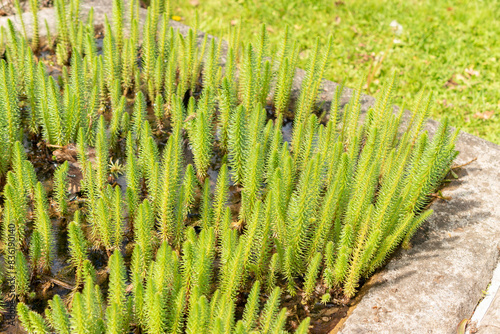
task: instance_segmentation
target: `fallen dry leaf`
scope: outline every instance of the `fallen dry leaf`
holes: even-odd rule
[[[360,54],[356,54],[356,55],[358,58],[357,62],[360,63],[368,62],[369,61],[374,58],[372,55],[363,53],[358,53]]]
[[[460,80],[464,82],[467,82],[468,80],[467,78],[460,74],[456,74],[455,78],[456,80]]]
[[[234,26],[239,22],[235,19],[233,20],[230,21],[230,22],[232,26]]]
[[[489,111],[479,112],[476,113],[472,116],[477,119],[487,120],[492,118],[495,113],[495,110],[487,110]]]
[[[61,148],[54,151],[53,150],[53,155],[56,161],[61,163],[65,161],[76,162],[77,160],[77,151],[75,145],[71,144],[66,147]]]
[[[338,25],[341,23],[341,18],[338,16],[336,16],[335,20],[335,24]]]
[[[192,114],[187,117],[186,118],[184,121],[184,122],[188,122],[196,118],[197,114],[196,116],[196,113],[194,113]]]
[[[457,334],[464,334],[467,327],[468,321],[468,319],[464,319],[458,324],[457,329]]]
[[[445,87],[449,88],[453,88],[455,86],[460,85],[454,80],[458,79],[456,78],[456,74],[454,74],[449,78],[451,79],[448,79],[444,86]]]
[[[441,100],[438,100],[437,102],[442,105],[444,105],[442,106],[446,108],[450,107],[453,107],[453,104],[450,103],[445,99]]]
[[[479,71],[473,69],[473,66],[469,67],[471,68],[466,68],[465,71],[465,73],[471,76],[474,76],[479,77],[480,74]]]
[[[197,0],[190,0],[189,2],[192,6],[197,7],[199,5],[199,1]]]

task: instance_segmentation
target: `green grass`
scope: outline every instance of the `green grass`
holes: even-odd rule
[[[395,1],[365,0],[338,1],[330,0],[202,0],[172,1],[173,14],[181,17],[184,23],[193,25],[196,9],[199,15],[199,29],[218,36],[226,36],[229,24],[242,24],[242,40],[251,40],[258,32],[260,23],[267,23],[271,45],[276,46],[286,25],[290,25],[290,30],[302,49],[299,66],[304,68],[316,38],[325,43],[329,34],[334,35],[334,47],[330,64],[325,76],[329,79],[338,82],[345,79],[347,86],[353,87],[363,75],[373,73],[368,92],[375,95],[394,69],[400,74],[397,101],[399,105],[404,98],[409,104],[419,91],[425,88],[434,92],[435,105],[431,115],[435,120],[447,116],[454,126],[460,127],[465,131],[500,144],[500,14],[500,1],[463,0],[459,1],[434,0],[430,1],[410,0]],[[404,28],[399,36],[390,25],[394,19]],[[394,38],[400,41],[393,43]]]

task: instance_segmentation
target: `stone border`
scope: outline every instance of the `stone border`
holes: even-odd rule
[[[457,166],[478,158],[473,163],[455,170],[459,177],[443,189],[443,194],[452,198],[448,200],[436,200],[431,206],[436,212],[412,239],[413,248],[399,251],[381,272],[374,276],[368,283],[370,287],[345,321],[333,331],[345,334],[367,333],[456,333],[456,328],[463,319],[468,319],[482,296],[482,290],[486,288],[499,259],[500,233],[500,208],[497,202],[500,197],[500,147],[484,140],[462,132],[458,138],[457,147],[460,153],[456,161]],[[111,4],[104,0],[84,0],[81,5],[82,13],[88,12],[92,5],[95,9],[95,23],[103,22],[105,13],[111,13]],[[41,36],[46,34],[43,18],[47,18],[51,32],[55,31],[55,11],[51,8],[39,11]],[[320,95],[320,100],[327,102],[323,107],[327,108],[337,84],[325,80]],[[305,71],[297,69],[294,85],[295,97]],[[362,97],[362,112],[374,104],[374,98],[366,95]],[[347,103],[352,95],[352,90],[346,89],[342,97],[342,104]],[[172,20],[171,25],[183,32],[190,28]],[[426,127],[432,134],[437,126],[437,122],[431,120]],[[29,36],[31,14],[23,13]],[[1,17],[0,25],[6,24],[7,17]],[[15,25],[19,28],[19,22],[14,20]],[[202,38],[204,34],[200,33],[198,37]],[[141,10],[142,18],[145,11]]]
[[[478,305],[470,321],[469,329],[467,328],[466,334],[474,334],[472,333],[484,334],[491,333],[500,334],[500,326],[499,322],[500,316],[500,263],[494,271],[492,279],[482,301]]]

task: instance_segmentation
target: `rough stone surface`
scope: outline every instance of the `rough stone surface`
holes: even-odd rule
[[[435,213],[413,239],[413,248],[399,252],[376,277],[369,289],[340,330],[343,334],[366,333],[456,333],[456,328],[462,319],[469,318],[481,296],[481,292],[488,284],[499,257],[500,227],[500,209],[497,204],[500,197],[500,148],[494,144],[462,132],[458,140],[457,149],[461,152],[455,164],[463,164],[477,157],[475,162],[456,170],[459,177],[443,189],[443,195],[452,197],[449,201],[437,200],[432,205]],[[500,316],[500,298],[497,294],[490,314],[483,319],[481,333],[497,333]],[[91,6],[95,7],[95,24],[104,22],[104,14],[111,13],[111,2],[103,0],[84,1],[82,3],[82,15],[86,14]],[[325,80],[319,100],[326,102],[321,106],[327,110],[337,84]],[[49,23],[51,33],[55,31],[55,14],[53,8],[40,10],[41,24],[45,17]],[[299,85],[306,72],[297,69],[293,95],[297,96]],[[362,96],[362,110],[366,111],[375,101],[373,97]],[[348,103],[353,90],[345,89],[341,104]],[[25,21],[29,36],[31,29],[31,14],[25,13]],[[187,26],[172,21],[171,25],[183,32],[189,30]],[[437,123],[432,121],[427,125],[431,133],[435,130]],[[45,35],[45,26],[40,24],[40,34]],[[0,25],[5,25],[8,18],[2,17]],[[14,20],[19,29],[18,21]]]
[[[482,320],[478,329],[477,334],[500,334],[500,289],[496,294],[496,295]]]
[[[40,36],[46,36],[47,32],[44,20],[48,20],[47,21],[51,35],[53,36],[56,30],[56,26],[55,13],[54,8],[44,8],[38,11],[39,28],[39,32]],[[10,19],[17,31],[22,32],[22,28],[21,21],[18,15],[8,16],[0,17],[0,26],[4,26],[7,27],[7,21]],[[32,37],[33,27],[33,17],[30,12],[26,12],[22,14],[22,15],[26,30],[26,33],[29,38]]]
[[[102,0],[82,0],[80,4],[80,19],[86,19],[91,8],[94,8],[94,21],[96,25],[103,24],[105,20],[105,16],[107,15],[111,23],[112,20],[112,1]],[[49,8],[43,8],[38,11],[39,31],[40,36],[47,36],[47,30],[44,21],[46,20],[51,34],[54,38],[57,30],[56,12],[54,7]],[[10,19],[16,29],[20,32],[22,32],[22,28],[21,21],[18,15],[8,16],[0,17],[0,26],[7,26],[7,21]],[[33,28],[33,15],[29,12],[24,12],[22,15],[28,38],[32,38]],[[144,19],[146,11],[142,8],[140,12],[142,19]]]

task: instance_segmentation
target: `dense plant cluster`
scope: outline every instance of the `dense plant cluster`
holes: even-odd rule
[[[6,56],[0,62],[0,172],[5,180],[3,189],[2,232],[4,254],[15,259],[14,269],[6,272],[20,301],[17,314],[25,329],[33,333],[125,333],[135,328],[148,333],[283,333],[287,327],[287,310],[279,305],[283,293],[301,296],[303,303],[315,300],[329,301],[334,293],[353,297],[361,279],[380,267],[399,244],[406,243],[432,211],[426,209],[430,195],[446,175],[456,154],[454,143],[457,133],[450,133],[444,121],[431,140],[423,129],[432,99],[421,93],[406,126],[402,125],[403,108],[395,115],[392,104],[394,78],[361,122],[361,88],[356,89],[350,102],[340,110],[341,85],[337,87],[328,113],[321,113],[316,102],[331,45],[317,45],[295,102],[290,101],[298,49],[286,32],[278,54],[267,53],[265,27],[256,45],[240,42],[236,31],[232,33],[225,56],[225,67],[221,67],[222,42],[206,38],[199,45],[195,28],[185,36],[169,27],[169,2],[153,1],[140,30],[137,1],[132,1],[127,19],[122,0],[113,0],[113,25],[106,18],[102,46],[96,42],[92,10],[87,22],[77,21],[79,1],[56,0],[58,30],[54,48],[60,74],[35,55],[40,43],[36,33],[31,43],[11,25],[2,30],[2,48]],[[48,303],[43,316],[29,308],[30,281],[51,272],[55,254],[54,220],[72,221],[64,227],[75,289],[63,300],[57,293]],[[27,145],[42,150],[67,149],[75,144],[81,183],[76,202],[68,198],[69,162],[61,162],[53,172],[48,188],[27,154]],[[104,274],[90,253],[101,253],[106,259]],[[310,319],[305,319],[295,328],[298,333],[307,333]],[[126,184],[117,183],[123,172]],[[291,136],[285,128],[292,122]],[[326,292],[318,295],[318,285]]]

